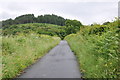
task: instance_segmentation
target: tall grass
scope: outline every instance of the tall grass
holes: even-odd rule
[[[68,42],[70,45],[70,46],[75,53],[80,64],[80,69],[83,74],[83,77],[86,78],[119,78],[120,73],[119,60],[120,55],[119,50],[120,50],[119,45],[119,41],[118,28],[117,21],[113,22],[108,25],[103,25],[87,26],[81,30],[78,34],[72,34],[68,36],[65,38]],[[105,27],[103,30],[103,26]]]
[[[0,80],[2,77],[2,36],[0,36]]]
[[[55,37],[51,37],[46,35],[42,35],[30,34],[31,35],[23,36],[3,36],[2,39],[2,67],[3,65],[2,70],[2,78],[11,78],[15,77],[21,73],[23,69],[24,69],[33,63],[39,58],[40,58],[46,54],[49,50],[59,43],[60,39],[61,38]]]

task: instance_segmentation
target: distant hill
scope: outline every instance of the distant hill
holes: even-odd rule
[[[8,19],[4,21],[2,21],[2,25],[3,33],[1,33],[5,36],[10,35],[18,35],[22,34],[26,35],[30,33],[44,34],[53,36],[57,35],[58,36],[62,39],[64,39],[65,36],[73,33],[77,33],[80,29],[80,27],[83,27],[82,23],[80,21],[76,20],[65,19],[59,16],[53,14],[51,15],[47,14],[49,15],[41,15],[37,17],[34,16],[34,14],[24,14],[26,15],[22,15],[17,17],[13,20],[14,19]]]
[[[46,23],[58,25],[63,26],[65,25],[66,18],[65,20],[63,17],[52,14],[53,15],[47,14],[45,15],[41,15],[37,17],[34,16],[34,14],[27,14],[19,16],[14,19],[9,19],[2,21],[2,26],[11,25],[16,24],[20,24],[33,23]]]

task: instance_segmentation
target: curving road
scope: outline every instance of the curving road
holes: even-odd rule
[[[21,78],[80,78],[81,76],[81,74],[79,70],[79,66],[76,60],[76,58],[70,48],[67,42],[67,41],[64,40],[60,42],[59,45],[58,45],[55,47],[46,55],[41,59],[36,62],[38,63],[36,63],[30,67],[25,70],[25,73],[22,74],[18,77]]]

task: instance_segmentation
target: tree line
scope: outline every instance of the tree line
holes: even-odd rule
[[[34,16],[34,14],[24,14],[26,15],[22,15],[17,17],[13,20],[14,19],[8,19],[4,21],[2,21],[2,32],[3,30],[2,34],[5,35],[17,35],[22,33],[25,34],[33,33],[34,31],[34,33],[43,34],[54,36],[55,35],[59,36],[62,39],[64,39],[64,37],[70,34],[78,32],[82,26],[83,26],[81,22],[77,20],[64,19],[64,18],[53,14],[51,15],[49,14],[45,15],[41,15],[37,17]],[[52,24],[54,25],[51,25]]]
[[[12,18],[2,21],[2,26],[11,25],[16,24],[20,24],[33,23],[46,23],[58,25],[63,26],[65,25],[66,18],[65,20],[63,17],[55,15],[54,14],[50,15],[51,14],[42,15],[35,17],[34,14],[27,14],[19,16],[14,19],[10,19]]]

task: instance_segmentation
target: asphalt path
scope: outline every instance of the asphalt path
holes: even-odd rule
[[[80,69],[79,71],[79,66],[77,62],[76,58],[74,54],[71,50],[67,42],[68,41],[62,40],[59,44],[50,51],[48,52],[50,53],[46,54],[43,58],[39,59],[36,63],[29,67],[30,68],[25,69],[24,73],[23,73],[18,77],[21,78],[80,78],[81,76]]]

